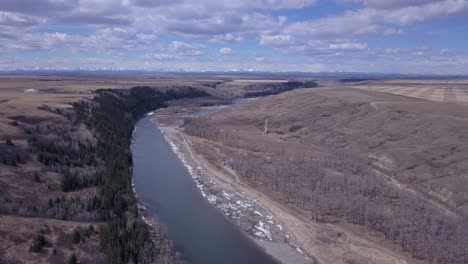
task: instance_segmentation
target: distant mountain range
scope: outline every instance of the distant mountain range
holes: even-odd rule
[[[390,73],[366,72],[305,72],[283,71],[274,72],[264,71],[239,70],[225,71],[204,71],[166,70],[168,71],[161,70],[157,71],[153,70],[124,70],[120,69],[108,70],[49,70],[45,69],[27,70],[17,69],[19,70],[0,70],[0,74],[7,75],[24,75],[28,74],[41,75],[91,75],[98,74],[121,75],[132,75],[159,74],[163,75],[168,74],[193,75],[220,75],[253,76],[257,75],[264,76],[286,76],[290,77],[294,76],[301,77],[314,77],[347,78],[429,78],[468,78],[468,75],[449,75],[427,74],[412,74]]]

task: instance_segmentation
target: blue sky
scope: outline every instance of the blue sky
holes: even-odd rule
[[[468,74],[468,0],[442,0],[438,1],[418,0],[333,0],[329,1],[311,0],[154,0],[0,0],[0,70],[29,69],[110,69],[220,71],[245,70],[268,71],[301,71],[305,72],[336,71],[405,73]]]

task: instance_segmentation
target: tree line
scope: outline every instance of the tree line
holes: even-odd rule
[[[245,87],[246,92],[244,95],[245,98],[258,97],[278,94],[284,92],[296,89],[303,88],[313,88],[318,86],[317,82],[311,81],[287,81],[289,82],[284,82],[265,84],[256,84]]]
[[[0,213],[78,221],[104,221],[108,223],[99,232],[102,247],[108,257],[109,263],[174,263],[175,258],[171,243],[159,228],[150,230],[140,217],[135,196],[132,189],[130,169],[132,165],[132,159],[130,147],[132,134],[136,121],[148,112],[166,106],[167,101],[209,95],[204,92],[190,88],[180,88],[163,92],[149,87],[135,87],[130,89],[122,90],[103,89],[97,91],[97,95],[92,100],[83,100],[72,104],[73,109],[53,109],[49,107],[41,107],[42,110],[49,111],[67,118],[69,122],[28,125],[22,125],[37,160],[62,176],[59,187],[48,184],[49,191],[58,188],[64,192],[72,192],[93,186],[100,188],[98,194],[88,197],[65,198],[64,196],[52,197],[43,203],[39,201],[35,204],[25,204],[20,201],[13,201],[6,197],[4,203],[0,203]],[[93,135],[95,139],[88,139],[78,136],[78,128],[85,124]],[[32,242],[34,249],[38,251],[44,246],[42,236]],[[43,182],[41,173],[35,173],[31,178],[38,184]],[[4,146],[14,148],[14,141],[6,140]]]
[[[97,90],[97,96],[91,101],[83,101],[73,104],[77,117],[75,122],[84,122],[93,132],[97,139],[95,150],[96,155],[105,163],[106,172],[102,179],[102,185],[100,193],[99,205],[100,217],[109,223],[101,233],[102,245],[108,254],[110,263],[126,263],[130,262],[137,263],[147,259],[150,254],[160,263],[168,263],[173,262],[174,256],[166,256],[162,255],[154,256],[154,252],[168,251],[168,241],[162,241],[163,237],[161,234],[157,245],[152,244],[150,231],[145,223],[141,220],[137,207],[137,202],[132,190],[130,169],[132,165],[132,158],[130,148],[132,134],[136,121],[148,112],[166,106],[165,101],[209,95],[204,92],[189,88],[163,92],[147,87],[136,87],[129,90]]]

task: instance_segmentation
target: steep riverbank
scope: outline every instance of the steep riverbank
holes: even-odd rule
[[[139,87],[128,90],[99,90],[92,101],[81,101],[72,105],[76,114],[75,123],[84,123],[95,136],[96,142],[92,149],[84,153],[92,156],[87,159],[87,166],[94,163],[101,164],[104,168],[100,174],[100,180],[95,184],[100,185],[99,195],[94,196],[88,210],[94,209],[99,220],[107,222],[101,232],[101,246],[107,254],[110,263],[175,263],[174,253],[171,248],[170,241],[155,222],[150,226],[143,221],[141,213],[137,205],[137,200],[133,191],[131,174],[132,158],[130,148],[133,130],[137,120],[150,110],[164,107],[166,101],[183,98],[205,96],[205,93],[192,89],[184,89],[164,93],[148,87]],[[82,176],[72,174],[65,178],[67,188],[71,190],[79,188],[87,182]]]
[[[230,176],[213,166],[202,157],[194,152],[191,146],[191,138],[183,134],[176,125],[165,123],[168,117],[168,115],[156,113],[154,122],[156,122],[174,151],[187,168],[203,196],[208,201],[218,209],[254,241],[268,252],[272,256],[283,263],[294,263],[303,264],[316,263],[316,261],[297,246],[296,238],[288,231],[290,227],[286,227],[283,222],[277,218],[277,215],[285,215],[284,211],[277,207],[270,201],[267,202],[268,198],[236,180],[234,171]]]

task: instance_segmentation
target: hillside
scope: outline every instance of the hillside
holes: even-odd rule
[[[164,106],[164,101],[207,94],[184,89],[162,92],[147,87],[128,90],[101,90],[96,93],[82,91],[91,87],[78,87],[63,81],[60,89],[6,88],[2,89],[0,129],[2,140],[0,144],[0,200],[0,232],[3,242],[0,248],[0,263],[7,263],[90,263],[155,263],[175,263],[175,254],[170,241],[160,229],[158,223],[153,222],[151,228],[143,222],[132,191],[130,173],[131,162],[130,153],[130,139],[135,121],[148,111]],[[28,87],[26,82],[18,82]]]
[[[467,258],[467,187],[466,170],[468,166],[468,152],[462,147],[468,140],[465,132],[468,128],[468,107],[462,104],[435,102],[372,91],[344,87],[338,88],[303,89],[272,96],[249,103],[243,107],[203,117],[186,120],[184,127],[185,133],[195,137],[193,141],[196,149],[219,168],[227,167],[233,169],[242,182],[262,192],[299,215],[320,223],[333,223],[339,230],[345,227],[351,230],[350,234],[361,234],[393,251],[412,256],[413,261],[463,263]],[[324,254],[313,249],[318,246],[312,243],[309,248],[312,255],[319,257]],[[350,256],[345,262],[357,259]]]

